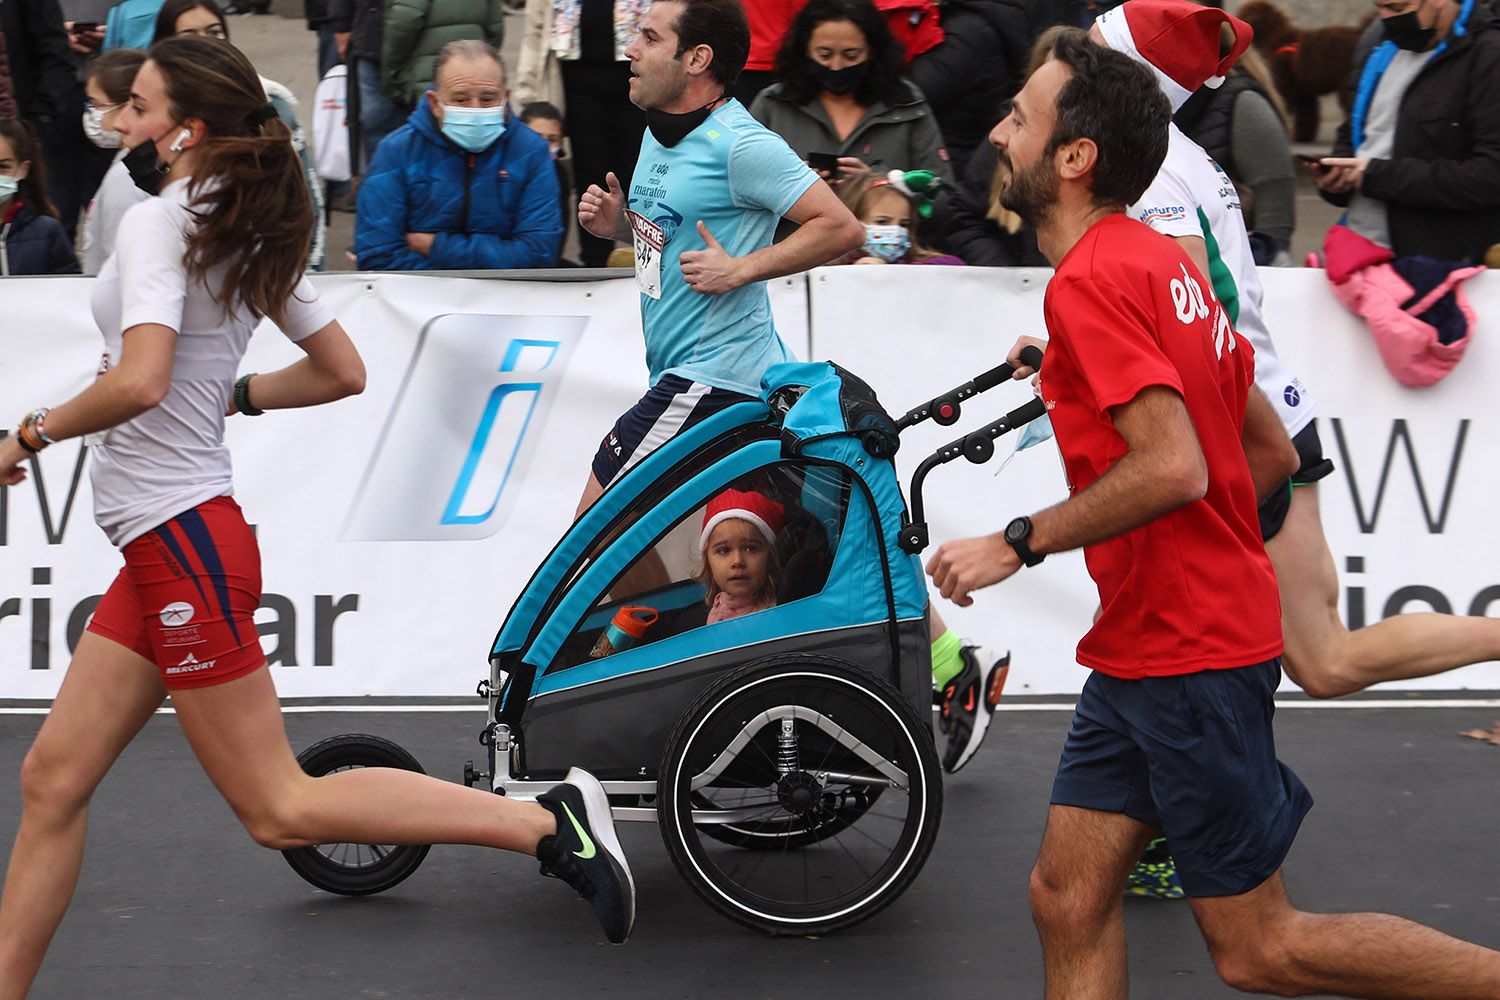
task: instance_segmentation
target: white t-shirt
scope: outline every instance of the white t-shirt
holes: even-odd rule
[[[1214,293],[1231,308],[1236,330],[1249,340],[1255,351],[1256,382],[1273,405],[1289,435],[1296,436],[1316,415],[1315,403],[1304,384],[1279,360],[1262,315],[1263,290],[1251,252],[1237,191],[1232,181],[1202,148],[1171,124],[1167,156],[1154,181],[1139,201],[1127,209],[1130,216],[1171,237],[1198,237],[1206,240]]]
[[[131,208],[119,225],[115,254],[105,263],[93,288],[92,309],[106,346],[101,372],[120,361],[124,331],[141,324],[158,323],[177,331],[170,388],[160,405],[109,431],[93,449],[92,476],[96,521],[115,545],[122,547],[153,528],[205,501],[233,493],[230,455],[223,443],[224,417],[239,364],[256,323],[248,309],[236,300],[231,307],[215,302],[208,288],[219,288],[225,267],[210,269],[206,284],[189,276],[184,260],[188,227],[193,224],[187,208],[188,179],[165,186],[159,195]],[[335,318],[304,277],[288,299],[285,335],[295,343],[320,330]]]
[[[152,196],[136,186],[122,160],[124,155],[122,150],[106,173],[85,215],[83,243],[83,274],[92,276],[97,275],[113,252],[118,227],[126,212],[136,204]]]

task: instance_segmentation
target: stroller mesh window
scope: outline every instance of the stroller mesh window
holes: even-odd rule
[[[841,467],[791,460],[764,466],[703,497],[685,498],[694,505],[658,536],[656,543],[634,560],[597,601],[561,649],[553,670],[576,666],[604,656],[819,594],[826,585],[852,495],[850,473]],[[631,523],[665,498],[643,495],[640,510]]]

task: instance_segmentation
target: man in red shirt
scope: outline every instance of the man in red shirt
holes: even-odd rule
[[[1009,171],[1001,199],[1035,226],[1040,247],[1057,268],[1043,307],[1051,339],[1041,385],[1070,483],[1069,500],[1009,525],[1003,533],[944,544],[927,567],[942,595],[966,605],[971,591],[1000,581],[1049,554],[1081,547],[1100,594],[1101,614],[1077,647],[1079,662],[1091,667],[1059,765],[1044,840],[1031,880],[1031,902],[1046,961],[1048,998],[1126,998],[1128,986],[1121,894],[1127,873],[1151,838],[1163,832],[1172,844],[1181,881],[1222,978],[1248,992],[1423,998],[1500,997],[1500,954],[1391,916],[1306,914],[1290,907],[1279,870],[1312,799],[1296,776],[1276,760],[1272,724],[1282,647],[1276,581],[1259,537],[1256,499],[1289,475],[1298,460],[1253,381],[1253,348],[1235,332],[1213,293],[1175,242],[1122,215],[1144,191],[1165,157],[1170,107],[1144,66],[1065,32],[991,137]]]

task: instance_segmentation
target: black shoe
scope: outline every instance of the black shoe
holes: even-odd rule
[[[633,880],[615,831],[610,805],[602,785],[588,772],[572,767],[561,784],[538,796],[536,801],[555,815],[559,834],[543,837],[536,849],[542,875],[563,879],[588,901],[610,942],[622,945],[630,936],[635,917],[635,893]]]
[[[942,766],[945,772],[952,774],[963,768],[977,751],[985,736],[1008,669],[1010,655],[994,656],[982,647],[966,646],[960,651],[964,666],[961,672],[941,689],[939,705],[939,728],[946,740],[942,755]]]

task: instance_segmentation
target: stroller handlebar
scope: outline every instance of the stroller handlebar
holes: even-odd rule
[[[910,523],[903,527],[899,543],[904,550],[915,555],[928,545],[928,529],[924,517],[922,490],[926,477],[931,470],[962,456],[975,464],[984,464],[994,455],[994,439],[1046,414],[1046,407],[1042,399],[1034,397],[1024,404],[1010,411],[999,419],[945,445],[923,460],[913,477],[910,493],[912,514]],[[1042,351],[1029,346],[1021,352],[1021,360],[1034,369],[1041,369]],[[980,378],[989,378],[1006,369],[1013,374],[1014,368],[1008,364],[1000,366]],[[1009,373],[989,386],[1010,378]]]
[[[898,432],[930,418],[941,425],[947,426],[957,422],[961,416],[961,403],[977,394],[985,392],[1013,378],[1016,370],[1015,366],[1006,362],[939,396],[909,411],[897,421]],[[1037,370],[1041,367],[1042,351],[1034,346],[1029,345],[1020,351],[1020,359],[1025,365]]]

